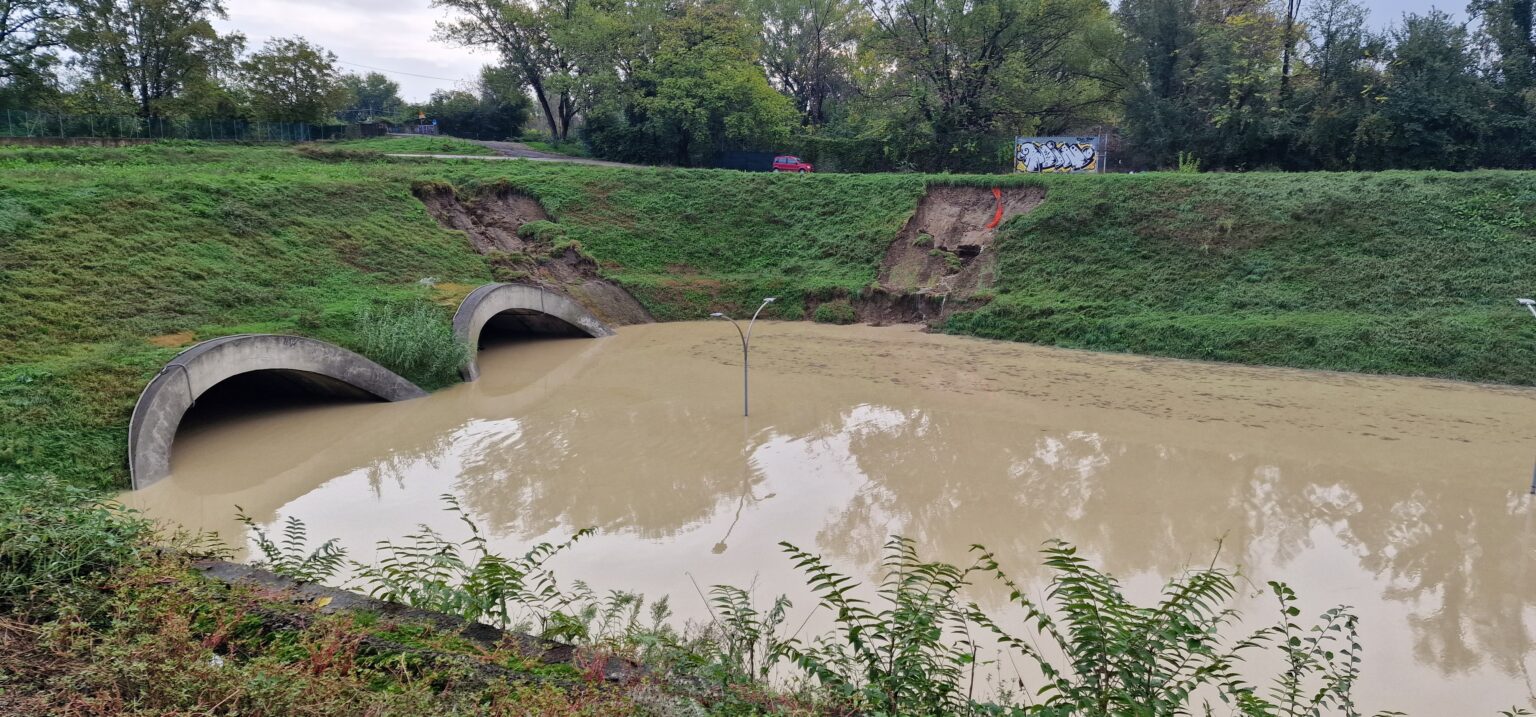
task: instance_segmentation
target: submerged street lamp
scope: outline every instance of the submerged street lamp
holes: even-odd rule
[[[1529,298],[1521,298],[1516,301],[1529,310],[1536,317],[1536,300]],[[1533,473],[1530,491],[1530,495],[1536,495],[1536,468],[1533,468]]]
[[[748,355],[752,328],[758,316],[767,305],[775,301],[777,297],[768,297],[763,299],[762,303],[754,313],[744,333],[737,322],[725,314],[720,312],[711,313],[710,317],[723,319],[730,321],[737,330],[741,338],[743,353],[743,415],[749,417],[748,367],[749,362]]]

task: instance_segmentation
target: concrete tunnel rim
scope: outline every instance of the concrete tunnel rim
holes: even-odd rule
[[[408,400],[428,395],[422,388],[366,357],[330,343],[306,337],[278,334],[238,334],[206,340],[187,348],[168,361],[146,385],[136,400],[129,425],[127,448],[131,486],[136,491],[169,476],[172,448],[179,425],[198,397],[225,380],[240,375],[262,371],[285,371],[315,374],[346,385],[385,401]],[[222,351],[247,350],[253,355],[235,359],[239,370],[224,371],[208,368],[209,375],[193,378],[197,368]]]
[[[494,317],[509,311],[530,311],[559,320],[592,338],[600,338],[614,335],[615,331],[568,295],[538,285],[522,283],[491,283],[477,287],[462,300],[453,317],[452,326],[455,337],[471,348],[467,362],[460,369],[461,378],[468,383],[478,379],[478,341],[484,326]],[[537,301],[532,297],[537,292]]]

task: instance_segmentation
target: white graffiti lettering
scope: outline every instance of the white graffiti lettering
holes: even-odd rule
[[[1019,170],[1027,172],[1066,172],[1093,171],[1096,167],[1096,151],[1091,143],[1070,143],[1051,141],[1043,142],[1022,142],[1017,145],[1015,159]]]

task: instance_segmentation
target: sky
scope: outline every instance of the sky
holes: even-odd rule
[[[481,66],[497,61],[495,53],[457,48],[431,40],[435,22],[446,17],[446,11],[431,8],[429,0],[227,0],[228,19],[214,23],[221,32],[240,31],[246,36],[248,51],[258,49],[269,38],[299,35],[335,53],[343,71],[361,74],[378,70],[400,84],[402,97],[409,101],[425,101],[433,90],[456,88],[463,82],[474,82]]]
[[[402,97],[411,101],[425,101],[434,89],[452,88],[474,80],[481,66],[497,61],[494,53],[451,47],[431,39],[435,22],[446,17],[446,11],[431,8],[429,0],[227,0],[228,19],[217,23],[221,31],[238,30],[246,35],[248,49],[255,50],[269,38],[299,35],[337,54],[343,70],[360,74],[378,70],[400,84]],[[1423,13],[1433,6],[1464,17],[1465,0],[1363,0],[1370,9],[1372,24],[1381,30],[1399,19],[1405,12]]]

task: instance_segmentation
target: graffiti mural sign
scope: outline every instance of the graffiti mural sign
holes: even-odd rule
[[[1031,173],[1071,173],[1100,171],[1102,158],[1100,138],[1095,136],[1079,137],[1060,136],[1056,137],[1016,137],[1014,154],[1015,171]]]

